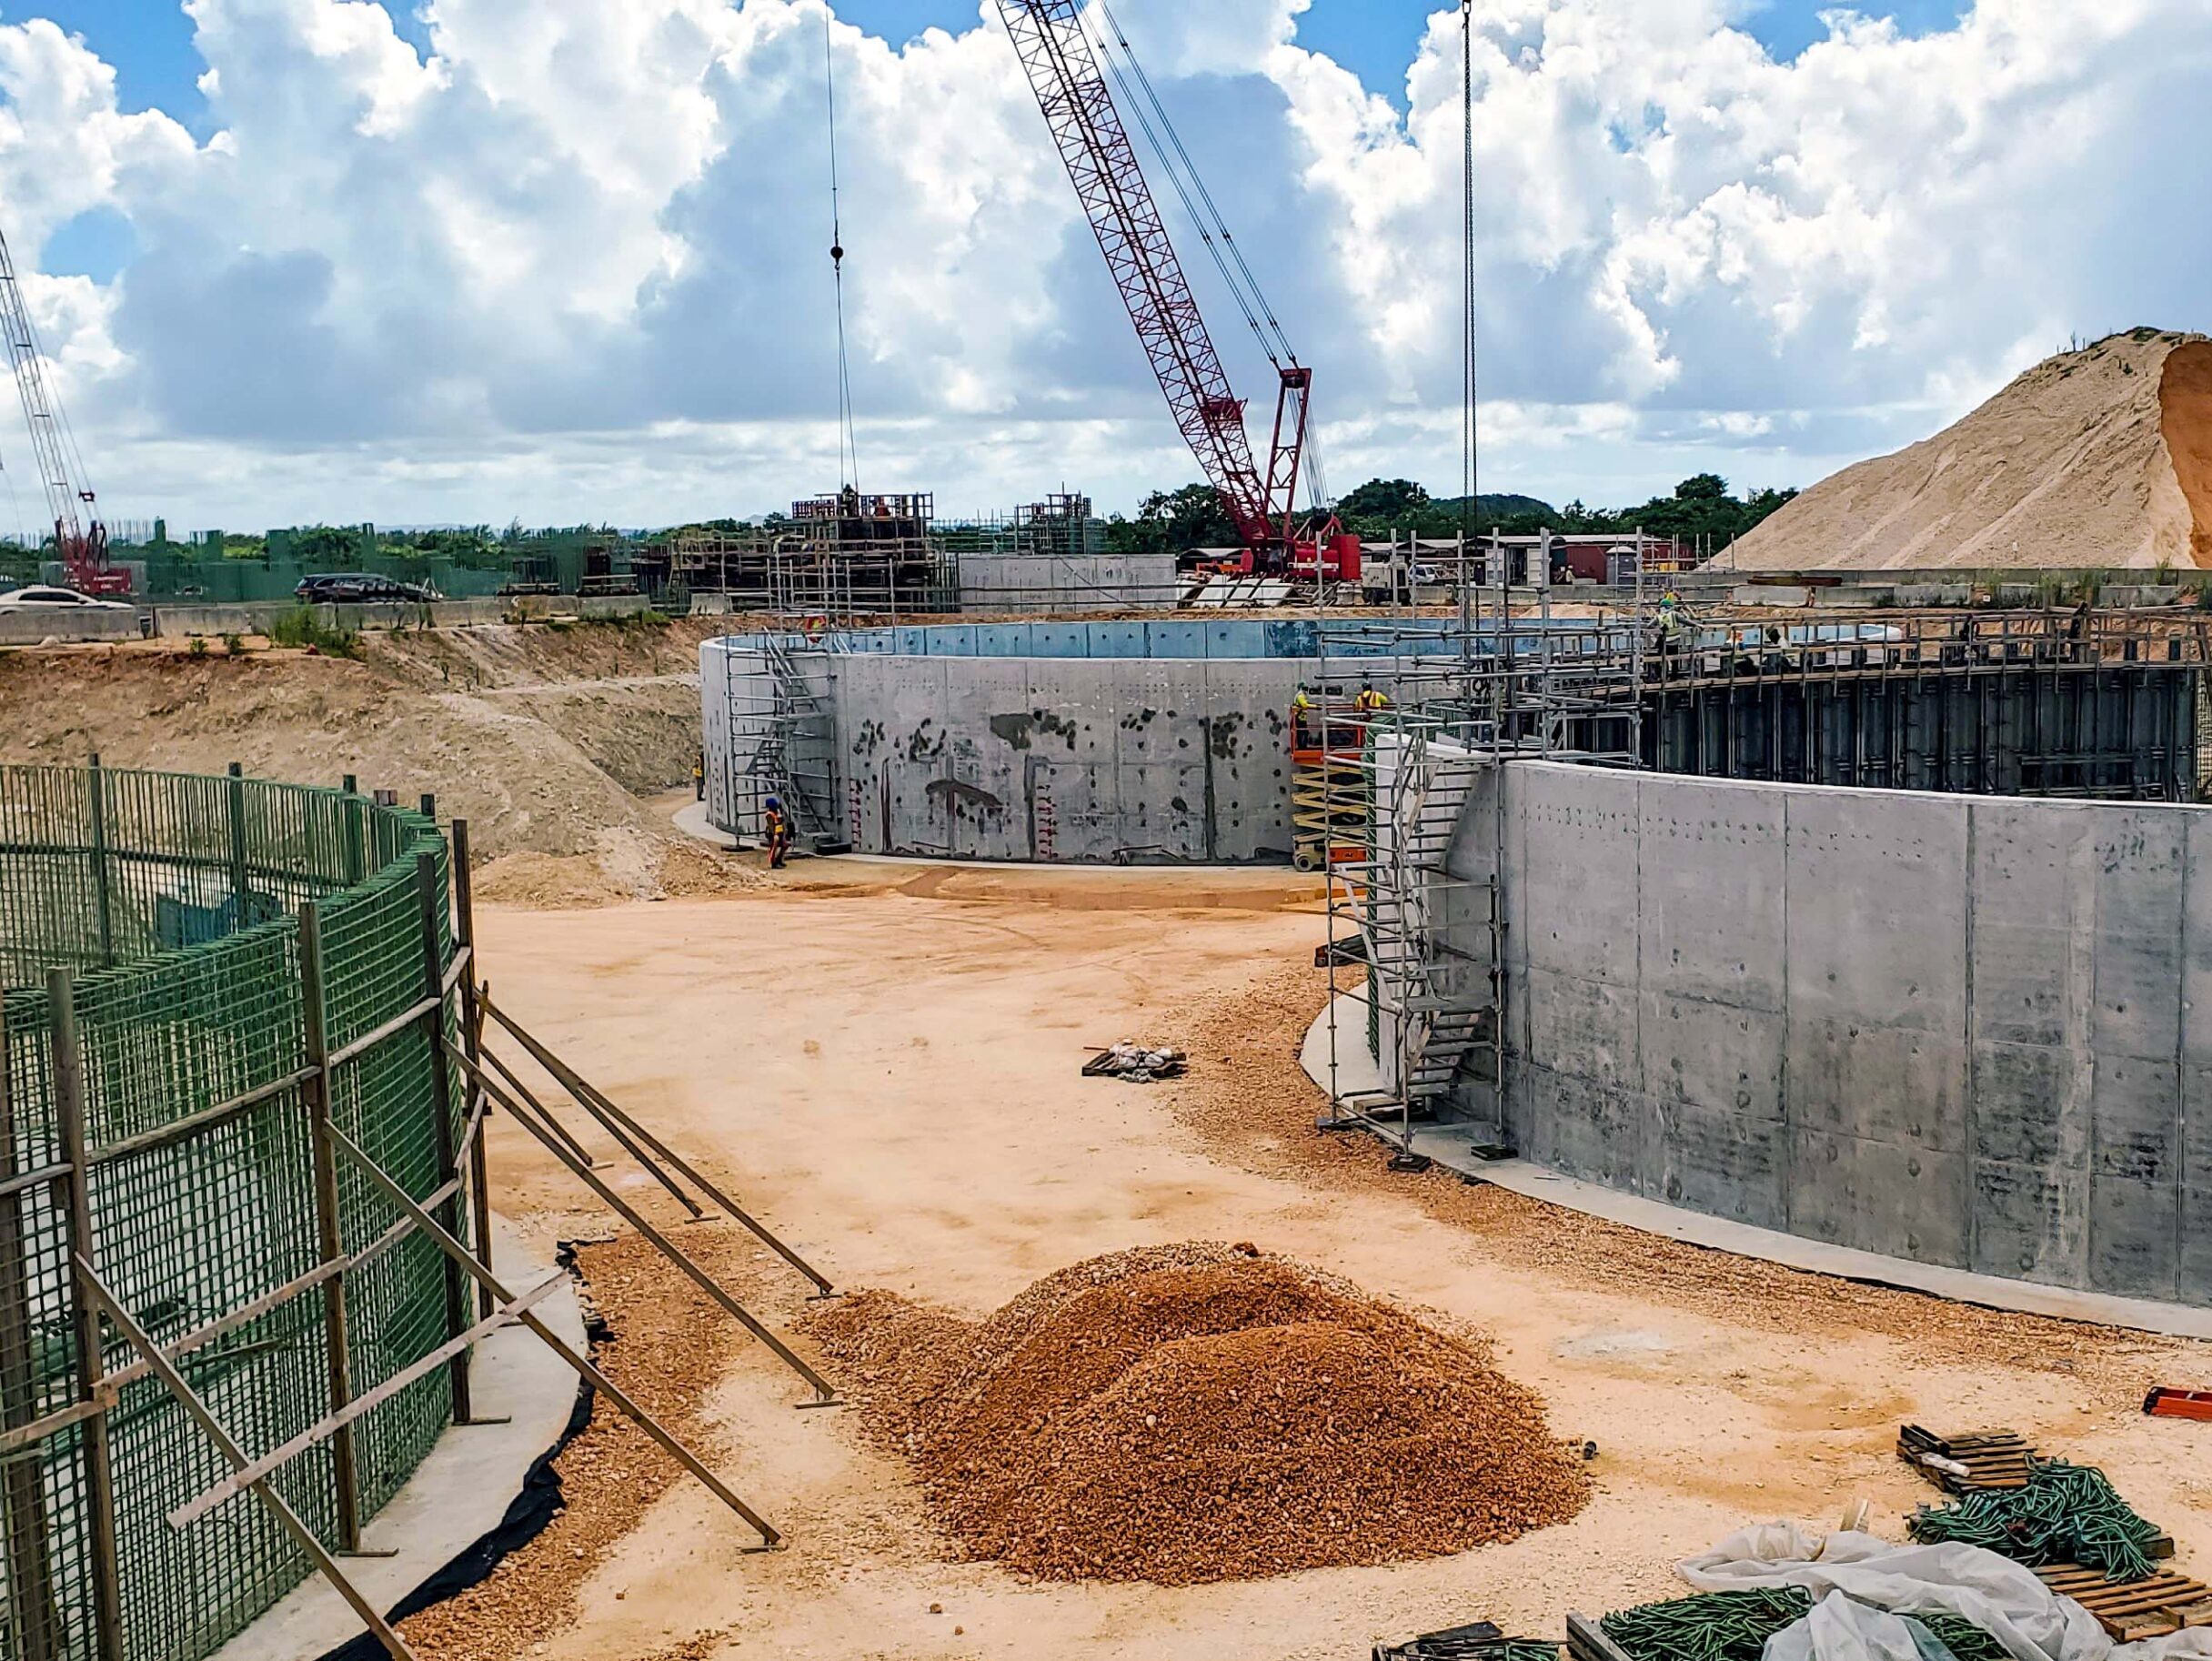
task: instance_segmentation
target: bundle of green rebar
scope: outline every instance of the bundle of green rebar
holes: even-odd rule
[[[1950,1505],[1921,1507],[1908,1525],[1913,1538],[1925,1543],[1956,1542],[1983,1547],[2031,1566],[2070,1562],[2102,1571],[2109,1581],[2125,1583],[2148,1578],[2155,1570],[2148,1550],[2160,1531],[2131,1509],[2100,1470],[2054,1460],[2035,1462],[2026,1488],[1975,1491]]]
[[[1957,1616],[1939,1613],[1920,1613],[1901,1617],[1922,1626],[1950,1652],[1956,1661],[2010,1661],[2010,1653],[1995,1636]]]
[[[1605,1615],[1598,1624],[1604,1636],[1634,1661],[1759,1661],[1768,1637],[1806,1617],[1814,1601],[1805,1588],[1787,1586],[1714,1593],[1649,1605]]]
[[[1807,1589],[1786,1586],[1709,1594],[1646,1606],[1604,1616],[1599,1624],[1605,1636],[1633,1661],[1760,1661],[1768,1639],[1808,1616],[1815,1600]],[[1961,1617],[1943,1613],[1918,1613],[1900,1617],[1921,1626],[1959,1661],[2007,1661],[2007,1652],[1996,1638]]]

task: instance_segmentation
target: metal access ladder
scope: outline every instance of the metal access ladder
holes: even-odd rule
[[[818,854],[850,851],[852,842],[837,801],[835,713],[810,685],[785,640],[772,635],[762,637],[761,652],[769,685],[764,720],[759,725],[747,767],[756,800],[778,796],[789,816],[795,838],[805,850]]]

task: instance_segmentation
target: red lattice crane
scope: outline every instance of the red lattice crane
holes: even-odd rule
[[[1079,197],[1179,428],[1245,545],[1244,570],[1356,578],[1359,545],[1331,520],[1319,533],[1296,512],[1295,497],[1306,457],[1312,372],[1287,351],[1269,350],[1279,375],[1275,422],[1263,472],[1245,427],[1246,402],[1236,397],[1202,317],[1104,75],[1085,20],[1083,0],[998,0],[999,6]],[[1208,232],[1208,244],[1229,277],[1229,260],[1251,277],[1223,227],[1220,245]],[[1248,303],[1246,317],[1266,342],[1267,333]],[[1282,339],[1272,315],[1266,324]]]
[[[87,486],[73,437],[48,383],[44,358],[22,295],[11,251],[0,235],[0,329],[4,329],[53,527],[56,553],[69,573],[69,583],[83,592],[97,596],[126,596],[132,589],[129,572],[110,566],[107,533],[97,515],[95,492]]]

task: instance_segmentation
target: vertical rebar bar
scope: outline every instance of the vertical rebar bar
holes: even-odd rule
[[[19,1661],[55,1661],[59,1628],[45,1513],[43,1453],[35,1446],[5,1460],[0,1477],[0,1565],[5,1565],[7,1600]],[[21,1193],[0,1195],[0,1429],[15,1430],[37,1417],[30,1284],[25,1264],[22,1209],[30,1196]],[[0,1012],[0,1183],[15,1175],[21,1167],[10,1078],[5,1014]]]
[[[310,1130],[319,1263],[327,1266],[346,1255],[331,1115],[332,1077],[328,1055],[323,944],[318,907],[311,901],[299,908],[298,930],[306,1078],[300,1087]],[[327,1411],[341,1413],[351,1401],[351,1367],[345,1274],[340,1271],[323,1284]],[[360,1549],[361,1525],[357,1455],[352,1424],[340,1424],[331,1440],[340,1551],[353,1554]]]
[[[243,771],[240,763],[231,762],[226,770],[230,850],[229,868],[236,909],[235,928],[242,929],[248,926],[250,885]]]
[[[468,962],[460,982],[460,1012],[464,1052],[472,1064],[481,1062],[482,1023],[478,994],[480,969],[476,954],[477,934],[474,921],[470,832],[467,819],[453,820],[451,848],[457,945],[468,953]],[[490,1265],[493,1236],[488,1166],[488,1102],[480,1087],[471,1086],[471,1120],[482,1110],[486,1121],[478,1125],[469,1154],[470,1208],[475,1246],[480,1261]],[[490,1294],[478,1285],[478,1319],[488,1318],[491,1312]]]
[[[438,1185],[456,1184],[437,1213],[441,1225],[457,1237],[461,1232],[461,1197],[456,1180],[459,1173],[451,1063],[447,1058],[445,1027],[447,1006],[443,992],[444,962],[440,909],[442,901],[435,854],[426,850],[416,857],[416,879],[422,931],[424,997],[432,1003],[424,1019],[426,1053],[431,1071],[431,1103]],[[459,1268],[449,1261],[445,1263],[446,1338],[452,1339],[468,1328],[468,1289]],[[468,1354],[456,1356],[448,1368],[455,1423],[472,1420]],[[426,817],[432,817],[430,798],[424,798]]]
[[[74,1264],[96,1264],[98,1257],[90,1186],[86,1090],[72,976],[65,968],[47,971],[49,1055],[55,1111],[64,1162],[67,1166],[67,1231]],[[100,1661],[124,1661],[125,1653],[112,1452],[106,1414],[103,1409],[84,1421],[83,1449],[91,1552],[96,1643]],[[104,1352],[98,1309],[80,1271],[73,1275],[72,1323],[77,1400],[96,1403],[103,1388]]]
[[[113,903],[108,842],[106,778],[98,753],[89,755],[86,774],[91,872],[94,892],[100,957],[103,965],[112,965],[116,960],[113,930]]]

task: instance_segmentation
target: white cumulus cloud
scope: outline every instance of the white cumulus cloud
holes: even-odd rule
[[[427,53],[367,0],[189,0],[207,109],[125,114],[101,47],[35,17],[0,26],[0,210],[87,458],[111,512],[242,526],[307,518],[648,522],[763,508],[834,483],[836,451],[824,52],[837,69],[850,328],[866,480],[981,511],[1071,484],[1114,506],[1191,477],[996,13],[896,45],[793,0],[426,0]],[[2074,332],[2211,325],[2212,152],[2196,128],[2212,93],[2212,12],[2198,0],[1980,0],[1955,28],[1916,36],[1848,11],[1828,14],[1828,37],[1781,64],[1741,28],[1741,0],[1476,0],[1475,75],[1486,488],[1602,500],[1642,495],[1707,466],[1750,483],[1806,482],[1839,460],[1917,437]],[[1384,471],[1455,480],[1462,65],[1456,12],[1440,5],[1393,103],[1298,40],[1307,0],[1114,0],[1114,7],[1316,376],[1332,483]],[[1271,378],[1171,197],[1156,177],[1232,374],[1256,397]],[[44,274],[55,233],[95,212],[128,223],[132,253],[104,280]]]

